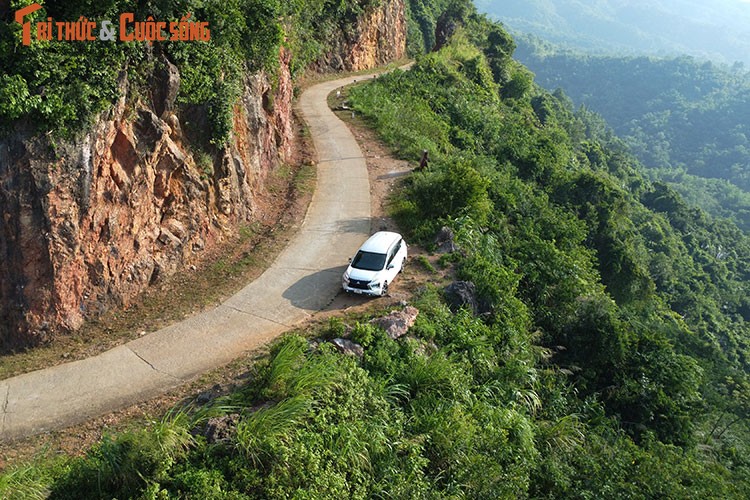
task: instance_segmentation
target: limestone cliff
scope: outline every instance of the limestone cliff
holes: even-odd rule
[[[120,76],[121,98],[78,140],[62,142],[20,131],[0,142],[0,351],[27,347],[53,339],[58,332],[78,328],[84,321],[114,307],[125,307],[150,284],[183,268],[234,230],[258,216],[254,200],[264,191],[264,179],[273,168],[289,158],[294,139],[292,123],[293,84],[289,70],[291,54],[281,48],[277,75],[261,73],[247,76],[242,97],[235,107],[232,139],[226,147],[210,154],[196,154],[184,129],[184,120],[174,105],[181,78],[176,68],[163,58],[149,96],[134,96],[125,71]],[[404,0],[387,0],[363,16],[355,26],[355,36],[338,40],[329,58],[342,60],[341,69],[365,69],[404,55],[405,46]]]

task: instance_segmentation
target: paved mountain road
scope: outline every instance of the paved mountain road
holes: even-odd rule
[[[299,99],[298,107],[309,127],[319,159],[316,190],[301,228],[286,248],[263,274],[236,294],[215,308],[93,357],[10,378],[0,381],[0,440],[8,440],[70,426],[156,396],[192,379],[200,373],[227,363],[245,351],[263,344],[306,318],[329,303],[340,287],[340,278],[348,258],[370,233],[370,192],[367,168],[359,147],[349,130],[328,108],[326,100],[330,92],[363,76],[321,83],[307,89]]]

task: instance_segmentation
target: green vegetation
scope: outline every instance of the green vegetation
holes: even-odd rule
[[[435,273],[436,271],[435,267],[432,264],[427,257],[423,255],[419,255],[416,260],[422,268],[426,271],[430,273]]]
[[[746,383],[750,310],[745,296],[750,275],[750,240],[729,221],[715,220],[688,205],[667,184],[649,182],[621,142],[602,129],[600,119],[585,110],[576,113],[567,97],[520,84],[520,91],[507,92],[501,70],[513,75],[514,66],[492,56],[510,51],[488,45],[484,36],[489,30],[481,17],[467,16],[464,28],[443,51],[420,58],[411,72],[393,74],[352,92],[351,101],[404,157],[416,159],[421,148],[430,151],[431,168],[410,178],[396,214],[414,237],[429,241],[443,224],[452,225],[467,253],[457,265],[460,277],[474,281],[492,315],[489,323],[502,325],[519,315],[517,301],[525,305],[531,323],[521,330],[537,331],[540,344],[552,354],[547,363],[567,373],[567,382],[545,380],[546,392],[537,389],[543,414],[560,403],[571,413],[553,413],[556,418],[574,419],[587,444],[603,439],[609,452],[619,457],[636,453],[656,469],[670,470],[667,450],[676,445],[691,462],[679,465],[704,476],[691,487],[723,485],[708,497],[739,496],[748,486],[746,464],[736,461],[737,444],[747,439],[747,414],[729,401],[737,376]],[[549,473],[567,471],[543,488],[531,496],[560,497],[570,493],[581,467],[597,467],[608,460],[587,449],[583,461],[563,453],[542,460]],[[606,490],[605,485],[594,480],[582,489],[597,498]],[[716,429],[718,420],[730,424],[731,438]],[[583,416],[591,404],[601,412],[596,419]],[[734,418],[723,412],[730,405]]]
[[[643,178],[636,160],[611,135],[595,133],[602,121],[588,113],[576,113],[562,93],[550,94],[535,86],[528,71],[512,59],[514,44],[500,27],[475,14],[467,2],[452,5],[448,15],[457,28],[443,50],[420,57],[410,72],[395,71],[351,90],[350,102],[403,157],[416,160],[425,148],[432,158],[428,168],[409,177],[394,209],[411,240],[431,241],[443,225],[451,227],[461,250],[450,257],[459,278],[474,281],[484,315],[476,317],[464,309],[451,313],[438,289],[426,288],[411,302],[421,311],[409,336],[394,341],[367,321],[348,327],[338,318],[313,335],[327,340],[346,334],[365,348],[362,359],[338,353],[331,344],[289,335],[274,346],[266,360],[250,367],[247,386],[198,411],[178,410],[147,427],[103,440],[83,457],[18,468],[0,476],[0,492],[29,491],[56,498],[521,498],[748,498],[750,494],[750,381],[747,374],[750,351],[750,239],[734,225],[689,207],[670,186]],[[208,417],[220,417],[226,433],[206,432]]]
[[[562,88],[576,104],[601,114],[614,131],[649,170],[652,178],[667,182],[692,204],[719,216],[732,218],[746,231],[750,230],[750,129],[747,119],[750,114],[750,75],[740,63],[730,68],[685,57],[673,59],[658,59],[643,57],[593,57],[557,49],[535,39],[527,38],[521,44],[521,59],[536,73],[538,82],[547,89]],[[599,126],[599,134],[607,132]]]
[[[435,46],[435,30],[437,23],[439,17],[452,2],[449,0],[408,0],[405,2],[407,10],[407,52],[411,57],[428,52]]]
[[[266,69],[273,76],[281,46],[287,47],[293,55],[292,68],[295,75],[322,55],[337,36],[349,36],[354,20],[376,0],[341,1],[333,0],[229,0],[221,2],[205,2],[201,0],[153,1],[133,3],[120,0],[93,2],[78,0],[68,2],[42,3],[44,8],[25,19],[33,24],[51,17],[56,21],[76,21],[82,16],[95,21],[112,20],[117,25],[121,12],[133,12],[136,21],[144,21],[151,16],[158,21],[177,21],[190,12],[190,20],[208,22],[211,33],[210,41],[176,42],[57,42],[34,41],[28,48],[21,44],[21,25],[14,22],[0,22],[0,133],[8,133],[19,120],[25,120],[42,132],[51,131],[63,136],[70,136],[83,130],[98,113],[109,108],[121,94],[124,81],[137,87],[131,94],[148,96],[162,55],[180,70],[181,80],[178,101],[184,111],[205,113],[211,143],[220,144],[228,140],[232,125],[232,110],[239,97],[246,73]],[[12,0],[11,10],[31,4],[32,0]]]

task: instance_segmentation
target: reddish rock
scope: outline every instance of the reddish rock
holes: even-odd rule
[[[233,141],[217,155],[222,166],[209,175],[198,165],[173,108],[175,89],[180,77],[173,66],[166,67],[165,89],[158,90],[160,114],[141,104],[134,110],[126,108],[129,85],[124,75],[121,82],[122,97],[109,112],[104,113],[87,134],[77,141],[51,143],[49,138],[21,132],[0,141],[0,204],[4,211],[0,226],[0,331],[0,351],[31,346],[50,339],[60,330],[76,330],[86,319],[114,307],[124,307],[153,282],[191,264],[203,250],[213,246],[254,216],[256,196],[264,192],[267,173],[290,157],[294,138],[292,126],[292,85],[288,66],[291,56],[282,49],[279,74],[274,77],[278,85],[272,86],[270,77],[262,72],[248,78],[241,102],[235,109]],[[270,111],[263,106],[263,95],[270,96],[275,104]]]
[[[369,8],[365,13],[345,35],[335,41],[334,48],[317,62],[319,71],[357,71],[371,68],[406,57],[406,16],[404,0],[384,0]]]
[[[409,330],[414,324],[419,313],[418,309],[412,306],[406,306],[403,310],[393,311],[386,316],[371,320],[371,323],[383,329],[391,339],[397,339],[407,334]]]

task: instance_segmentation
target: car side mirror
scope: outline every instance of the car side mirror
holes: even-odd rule
[[[348,257],[348,261],[351,265],[352,260],[351,256],[349,259]]]
[[[391,264],[387,266],[387,270],[391,270],[391,269],[395,268],[395,265],[393,264]]]

